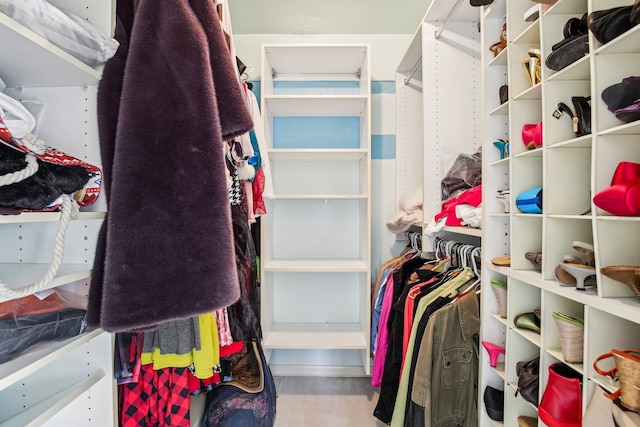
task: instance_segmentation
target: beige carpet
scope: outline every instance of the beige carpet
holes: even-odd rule
[[[277,396],[276,418],[275,427],[384,427],[385,424],[376,419],[372,414],[378,400],[378,393],[371,385],[370,378],[335,378],[313,377],[275,377]],[[191,427],[201,427],[201,419],[204,412],[205,393],[191,397]]]
[[[372,414],[378,400],[378,395],[376,391],[371,385],[370,378],[334,378],[312,377],[275,377],[277,396],[277,410],[275,427],[380,427],[386,425],[375,418]]]

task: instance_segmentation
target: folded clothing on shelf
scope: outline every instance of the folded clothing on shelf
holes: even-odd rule
[[[0,320],[0,365],[22,354],[36,344],[47,341],[59,341],[76,336],[84,332],[86,328],[85,317],[86,310],[72,308],[53,312],[14,317]]]

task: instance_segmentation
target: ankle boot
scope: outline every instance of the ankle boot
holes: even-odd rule
[[[581,427],[582,419],[582,414],[581,405],[582,401],[581,388],[582,376],[578,373],[563,363],[557,363],[549,366],[549,379],[538,409],[540,418],[548,427]]]

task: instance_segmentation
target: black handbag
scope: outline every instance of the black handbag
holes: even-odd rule
[[[516,393],[516,397],[520,393],[524,399],[537,407],[538,406],[539,384],[539,356],[529,361],[521,361],[516,364],[516,372],[518,377],[518,381]]]
[[[597,40],[603,44],[605,44],[631,29],[634,25],[631,21],[631,14],[633,6],[623,6],[605,10],[595,11],[589,14],[587,21],[589,29]]]

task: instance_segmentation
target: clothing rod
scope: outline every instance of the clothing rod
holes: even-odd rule
[[[404,85],[407,85],[410,81],[414,75],[417,71],[420,66],[422,61],[422,57],[420,57],[416,63],[408,77],[407,76],[404,80]]]
[[[443,23],[440,27],[436,29],[435,34],[435,38],[438,39],[444,30],[446,26],[450,21],[461,5],[464,0],[457,0],[456,4],[454,5],[445,19]]]

